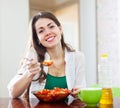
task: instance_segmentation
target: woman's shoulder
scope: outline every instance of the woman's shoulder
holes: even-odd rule
[[[74,52],[75,56],[75,62],[78,66],[78,64],[82,65],[80,64],[85,64],[85,56],[83,52],[81,51],[76,51]]]
[[[84,57],[84,53],[83,52],[79,50],[75,50],[75,51],[70,53],[75,54],[73,55],[78,58],[81,57],[79,58]]]
[[[68,59],[70,59],[71,61],[72,58],[76,60],[74,61],[83,60],[85,59],[84,53],[82,51],[76,50],[71,52],[67,51],[67,55],[66,53]]]

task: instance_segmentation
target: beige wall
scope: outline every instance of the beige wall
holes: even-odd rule
[[[79,7],[77,6],[79,6],[76,2],[76,4],[71,5],[60,9],[55,11],[54,12],[59,19],[63,26],[64,35],[65,39],[65,41],[71,44],[74,48],[78,50],[80,49],[79,43],[80,39],[79,41],[80,37],[79,39]]]
[[[54,12],[61,20],[62,21],[63,20],[67,22],[72,22],[70,21],[77,23],[78,23],[79,16],[78,18],[79,14],[79,11],[78,13],[79,9],[78,10],[79,6],[76,2],[75,4],[69,5],[71,6],[64,7],[58,10],[54,11]]]

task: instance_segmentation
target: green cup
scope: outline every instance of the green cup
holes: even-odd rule
[[[102,94],[102,88],[83,88],[79,91],[78,96],[79,99],[87,104],[87,106],[97,106],[97,105],[100,101]]]

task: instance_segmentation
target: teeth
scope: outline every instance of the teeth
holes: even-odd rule
[[[54,39],[54,37],[51,37],[46,40],[49,41],[50,41]]]

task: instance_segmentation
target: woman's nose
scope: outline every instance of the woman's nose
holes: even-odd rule
[[[51,31],[47,29],[46,28],[45,34],[46,32],[46,36],[50,35],[51,33]]]

